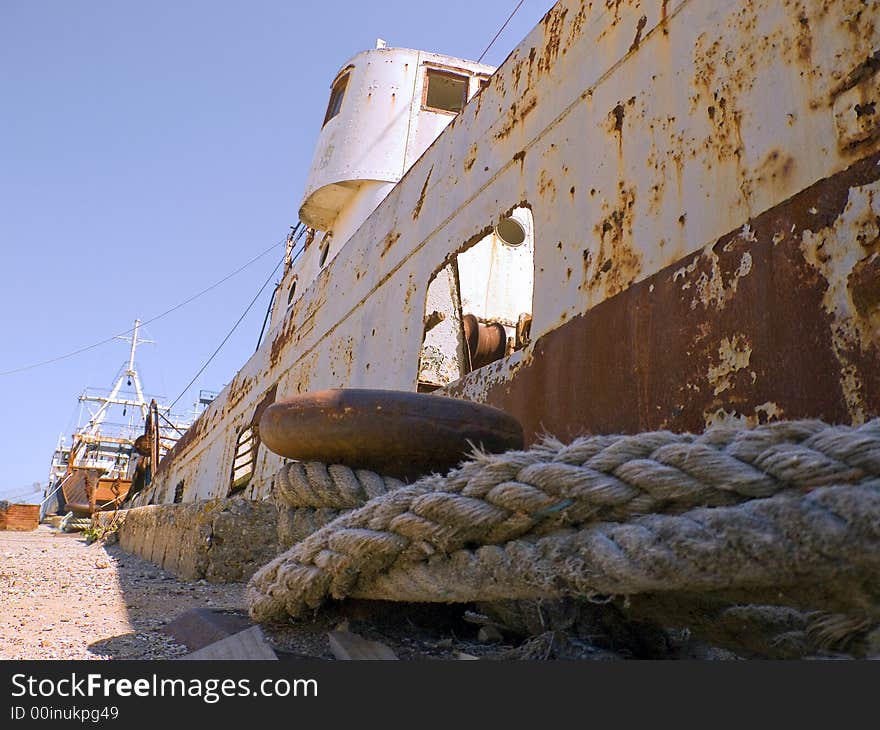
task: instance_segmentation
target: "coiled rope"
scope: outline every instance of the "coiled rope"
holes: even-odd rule
[[[714,427],[699,435],[664,432],[580,438],[566,445],[550,437],[530,449],[497,455],[479,454],[446,476],[432,475],[406,486],[371,473],[315,464],[288,465],[276,479],[276,500],[292,509],[349,509],[259,570],[248,583],[247,598],[252,618],[261,621],[303,614],[331,598],[360,597],[404,601],[461,601],[569,595],[634,594],[652,591],[703,591],[736,588],[756,589],[849,575],[859,579],[880,574],[880,418],[858,427],[832,426],[819,421],[778,422],[754,428]]]

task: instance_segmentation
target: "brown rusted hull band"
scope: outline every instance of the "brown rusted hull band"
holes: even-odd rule
[[[865,220],[852,221],[851,193],[880,179],[880,155],[872,155],[838,174],[817,183],[709,246],[640,282],[539,338],[530,356],[506,380],[498,377],[502,363],[469,374],[443,391],[450,395],[476,399],[506,410],[521,421],[528,441],[545,431],[563,438],[586,432],[635,432],[657,429],[702,431],[708,423],[726,418],[758,422],[776,418],[818,417],[830,422],[849,423],[880,414],[880,350],[877,217],[877,204],[867,205]],[[815,243],[823,234],[828,241]]]

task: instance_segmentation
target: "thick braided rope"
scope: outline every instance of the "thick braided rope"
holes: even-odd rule
[[[786,494],[729,507],[695,509],[681,515],[647,515],[626,523],[601,523],[577,530],[564,530],[535,540],[521,539],[499,546],[485,546],[415,563],[400,563],[357,584],[350,596],[375,599],[391,595],[398,601],[465,601],[573,595],[630,595],[661,592],[698,592],[769,589],[778,594],[780,589],[804,584],[810,589],[836,581],[844,587],[833,610],[847,610],[880,620],[880,480],[865,484],[824,487],[805,494]],[[305,602],[290,595],[284,609],[305,610]],[[820,590],[814,600],[827,600]]]
[[[371,499],[403,486],[401,481],[365,470],[354,470],[342,465],[328,465],[318,462],[295,462],[282,466],[276,474],[273,498],[279,510],[278,519],[278,539],[281,546],[287,548],[300,541],[334,519],[341,513],[361,506]]]
[[[327,508],[339,510],[347,510],[361,506],[368,501],[400,487],[403,483],[398,480],[365,470],[354,470],[342,465],[328,465],[318,462],[295,462],[282,466],[277,473],[275,485],[276,504],[294,508]]]
[[[699,436],[658,432],[629,436],[601,436],[579,439],[566,446],[550,438],[529,450],[496,455],[480,454],[447,477],[432,476],[374,498],[363,507],[344,514],[265,566],[252,577],[247,594],[253,617],[262,620],[316,606],[328,596],[344,597],[393,565],[417,562],[472,547],[512,542],[525,535],[538,536],[569,526],[601,521],[624,521],[642,513],[681,512],[699,505],[720,507],[789,490],[807,491],[833,484],[860,484],[880,476],[880,423],[880,419],[856,428],[829,425],[816,421],[782,422],[751,429],[716,427]],[[444,587],[434,585],[435,595],[442,595]]]

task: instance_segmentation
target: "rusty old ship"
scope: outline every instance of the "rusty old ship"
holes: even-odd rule
[[[332,85],[290,250],[262,345],[159,463],[130,507],[231,497],[265,500],[283,460],[260,443],[259,418],[268,405],[285,396],[337,387],[392,389],[436,393],[498,406],[522,422],[527,442],[546,432],[564,439],[582,433],[631,433],[655,429],[702,432],[709,424],[817,417],[833,423],[859,423],[880,412],[880,2],[859,0],[626,0],[603,2],[559,1],[498,68],[431,53],[385,46],[360,52],[342,65]]]

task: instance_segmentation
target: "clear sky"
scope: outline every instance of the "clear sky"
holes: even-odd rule
[[[0,0],[0,245],[3,255],[0,289],[0,373],[61,355],[128,330],[136,317],[146,321],[214,283],[283,238],[294,222],[333,75],[346,59],[383,37],[389,46],[412,47],[476,60],[516,5],[516,0],[466,0],[297,3],[290,0],[78,0]],[[50,458],[59,434],[71,435],[78,412],[77,397],[86,386],[109,387],[127,356],[128,344],[117,340],[53,364],[0,376],[0,498],[27,495],[33,482],[47,479]],[[138,349],[138,365],[147,393],[174,400],[238,319],[283,254],[280,242],[274,251],[202,298],[146,327],[145,335],[157,342]],[[191,407],[200,388],[220,390],[253,352],[271,292],[270,284],[228,343],[180,402]],[[499,65],[553,4],[550,0],[526,0],[483,61]]]

